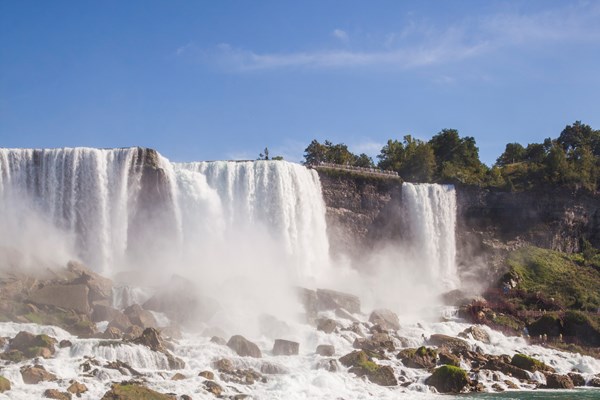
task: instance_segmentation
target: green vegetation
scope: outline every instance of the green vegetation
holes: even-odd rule
[[[517,288],[531,294],[538,294],[546,299],[557,303],[565,308],[579,309],[591,311],[597,310],[600,305],[600,271],[589,266],[578,263],[581,255],[569,255],[550,250],[533,247],[525,247],[511,253],[507,260],[510,271],[517,279]]]
[[[2,376],[0,376],[0,393],[11,390],[11,386],[10,381]]]
[[[449,365],[444,365],[434,370],[433,374],[426,380],[427,384],[435,387],[439,392],[446,393],[450,392],[457,393],[461,391],[469,382],[466,372],[461,368]]]
[[[548,371],[552,372],[554,370],[542,362],[531,357],[527,356],[523,354],[516,354],[512,357],[511,364],[522,369],[532,372],[541,371]]]
[[[571,125],[567,125],[556,139],[547,138],[541,143],[530,143],[526,147],[519,143],[508,143],[504,151],[498,158],[495,165],[489,168],[480,161],[475,139],[469,136],[461,137],[456,129],[444,129],[427,141],[416,139],[409,135],[404,136],[402,141],[390,138],[380,151],[377,165],[379,169],[397,171],[403,180],[414,182],[458,183],[490,187],[510,191],[525,190],[541,186],[556,186],[596,191],[600,182],[600,130],[594,130],[588,125],[577,121]],[[374,167],[373,161],[365,154],[356,155],[350,152],[344,143],[334,144],[326,140],[323,144],[314,139],[305,150],[305,165],[315,165],[323,162],[344,165],[367,167]],[[596,264],[600,265],[600,257]]]

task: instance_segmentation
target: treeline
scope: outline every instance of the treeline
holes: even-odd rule
[[[556,185],[587,189],[593,191],[597,190],[600,176],[600,132],[577,120],[574,124],[566,126],[557,139],[546,138],[542,143],[531,143],[526,146],[516,143],[507,144],[505,150],[491,168],[480,162],[478,148],[473,137],[461,137],[458,131],[453,129],[444,129],[427,141],[416,139],[409,135],[405,136],[402,141],[390,139],[382,148],[375,164],[367,154],[354,155],[344,143],[336,144],[326,140],[323,144],[314,139],[305,150],[304,158],[307,165],[317,165],[322,162],[363,167],[376,167],[381,169],[396,171],[404,181],[427,183],[459,183],[502,188],[509,190],[523,190],[542,185]]]

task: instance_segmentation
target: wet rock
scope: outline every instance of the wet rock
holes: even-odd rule
[[[223,358],[218,360],[213,363],[213,367],[218,370],[216,371],[227,373],[232,373],[235,369],[232,361],[228,359]]]
[[[157,328],[158,324],[156,320],[151,312],[142,308],[139,304],[133,304],[125,309],[124,313],[132,324],[139,326],[143,328]]]
[[[425,381],[426,384],[434,387],[441,393],[460,393],[470,382],[466,372],[460,368],[448,365],[444,365],[434,370],[433,374]]]
[[[556,371],[551,367],[547,365],[540,361],[528,356],[521,354],[515,354],[511,360],[511,364],[517,367],[531,372],[535,372],[538,371],[552,373]]]
[[[350,294],[327,289],[317,289],[316,293],[318,305],[318,310],[322,311],[331,310],[342,308],[351,313],[360,313],[360,300],[357,296]]]
[[[24,383],[29,384],[36,384],[43,381],[53,381],[57,380],[57,376],[47,371],[46,371],[44,367],[40,365],[36,365],[32,366],[25,366],[21,367],[20,372],[22,376]]]
[[[132,324],[128,317],[124,314],[120,312],[117,312],[109,323],[107,327],[107,329],[112,327],[116,327],[117,328],[123,332],[127,332],[127,331],[132,325]]]
[[[567,374],[571,379],[575,387],[578,387],[585,386],[585,380],[581,374],[572,372]]]
[[[505,390],[502,386],[497,383],[495,383],[492,385],[492,389],[496,392],[503,392]]]
[[[71,400],[72,397],[70,393],[66,392],[60,392],[59,390],[55,389],[48,389],[44,391],[44,397],[47,398],[59,400]]]
[[[81,394],[85,393],[89,390],[85,384],[80,383],[76,381],[72,381],[70,386],[67,388],[67,392],[68,392],[75,395],[80,398]]]
[[[325,359],[323,360],[319,360],[315,366],[316,369],[321,369],[325,370],[329,372],[337,372],[341,369],[336,359]]]
[[[123,337],[123,332],[118,328],[113,326],[111,327],[107,327],[106,331],[100,336],[104,339],[119,339]]]
[[[161,336],[159,331],[154,328],[146,328],[140,336],[132,340],[133,343],[146,346],[150,348],[151,350],[162,353],[166,356],[169,364],[169,368],[174,369],[181,369],[185,368],[185,362],[182,360],[172,355],[167,349],[167,347]]]
[[[546,376],[546,385],[543,387],[550,389],[574,389],[574,384],[570,377],[567,375],[554,374],[550,374]]]
[[[516,389],[514,390],[520,389],[518,385],[517,385],[513,382],[509,380],[505,380],[504,382],[510,390],[511,389]]]
[[[94,272],[82,264],[71,260],[67,265],[67,270],[74,275],[70,282],[72,284],[82,284],[87,286],[89,291],[89,302],[99,302],[106,301],[110,302],[112,299],[112,289],[113,285],[111,280],[100,275]]]
[[[335,347],[332,345],[322,344],[324,345],[318,345],[316,349],[316,353],[322,356],[329,357],[333,356],[335,353]]]
[[[49,284],[32,292],[29,297],[29,301],[38,305],[45,305],[59,307],[65,309],[70,309],[85,314],[89,313],[90,307],[88,302],[89,288],[84,284],[77,284],[73,285],[65,284]]]
[[[490,343],[490,339],[489,335],[485,329],[478,325],[474,325],[461,332],[458,336],[465,339],[469,337],[469,335],[474,339],[484,343],[489,344]]]
[[[226,345],[233,350],[240,356],[244,357],[248,357],[261,358],[262,356],[261,352],[257,345],[251,342],[242,336],[240,335],[233,335],[230,339]]]
[[[22,361],[26,358],[24,354],[21,351],[17,350],[10,350],[0,354],[0,359],[14,363],[17,363]]]
[[[198,376],[202,377],[209,380],[214,380],[215,377],[213,372],[209,371],[201,371]]]
[[[349,371],[359,376],[367,376],[371,382],[383,386],[393,386],[397,385],[397,381],[394,375],[392,367],[386,366],[381,366],[373,362],[367,354],[367,353],[361,350],[359,351],[355,351],[340,358],[340,362],[346,367],[350,367]]]
[[[339,308],[335,310],[335,316],[339,318],[347,320],[353,322],[360,322],[359,320],[350,313],[344,309],[343,308]]]
[[[451,353],[444,348],[442,348],[442,350],[438,353],[439,363],[441,365],[450,365],[458,367],[460,366],[460,358],[457,356]]]
[[[28,358],[38,357],[51,358],[55,351],[54,345],[57,343],[56,339],[44,334],[38,335],[34,335],[28,332],[20,331],[10,342],[9,348],[12,350],[17,350],[23,353]]]
[[[404,365],[409,368],[417,368],[426,369],[435,367],[437,358],[437,354],[436,350],[422,346],[416,349],[406,349],[401,351],[396,357],[401,360]]]
[[[171,380],[175,381],[184,380],[188,378],[184,375],[180,373],[175,373],[171,378]]]
[[[285,374],[289,373],[289,370],[285,367],[281,365],[276,364],[274,363],[266,362],[261,364],[260,371],[263,374],[274,375],[278,375]]]
[[[293,355],[298,355],[299,351],[299,343],[291,341],[280,339],[276,339],[274,343],[273,349],[272,351],[275,356],[284,355],[288,356]]]
[[[484,364],[483,368],[493,371],[499,371],[507,375],[512,376],[518,379],[523,380],[528,380],[529,376],[528,372],[522,369],[507,362],[499,357],[495,358],[491,358]]]
[[[142,399],[163,400],[175,400],[175,396],[160,393],[145,387],[137,382],[120,382],[112,385],[110,390],[105,393],[101,400],[138,400]]]
[[[104,366],[105,368],[112,369],[119,371],[122,375],[128,375],[138,377],[143,375],[128,364],[119,360],[114,360],[116,361],[109,362]]]
[[[2,376],[0,376],[0,393],[3,393],[7,391],[11,390],[11,385],[10,381]]]
[[[221,397],[223,390],[221,386],[214,382],[209,380],[204,383],[204,388],[210,393],[217,397]]]
[[[587,386],[600,388],[600,376],[596,375],[598,376],[596,376],[592,378],[587,382]]]
[[[317,323],[317,330],[322,331],[328,334],[333,333],[337,327],[337,324],[335,320],[327,318],[321,318],[316,321]]]
[[[210,342],[220,345],[227,345],[227,341],[221,337],[217,336],[213,336],[210,340]]]
[[[91,316],[91,320],[94,322],[111,321],[118,315],[122,313],[118,310],[109,306],[101,304],[95,304]]]
[[[462,339],[457,338],[441,334],[435,334],[430,336],[428,340],[427,339],[428,344],[439,347],[444,347],[453,352],[457,352],[466,350],[470,350],[470,346],[467,342]]]
[[[386,330],[393,330],[395,331],[400,329],[400,323],[397,314],[390,310],[386,309],[377,309],[372,312],[369,318],[369,322],[380,326]]]
[[[130,327],[126,329],[124,335],[123,334],[123,339],[128,340],[132,340],[137,338],[143,335],[144,330],[142,327],[135,325],[131,325]]]
[[[63,348],[72,347],[72,342],[68,340],[61,340],[59,344],[59,348]]]
[[[354,340],[353,346],[354,348],[383,353],[386,351],[394,351],[395,349],[394,343],[391,337],[386,333],[375,332],[370,338],[358,338]]]

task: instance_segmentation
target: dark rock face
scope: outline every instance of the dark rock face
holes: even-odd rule
[[[546,376],[546,380],[547,382],[545,387],[549,389],[574,389],[574,383],[568,375],[551,374]]]
[[[575,387],[578,387],[585,386],[585,380],[581,374],[571,372],[567,374],[572,381]]]
[[[273,350],[273,354],[277,356],[280,355],[298,355],[299,351],[299,343],[291,341],[281,339],[277,339],[274,343]]]
[[[227,346],[233,350],[240,356],[244,357],[248,357],[261,358],[262,356],[261,352],[257,345],[251,342],[239,334],[231,337],[227,344]]]

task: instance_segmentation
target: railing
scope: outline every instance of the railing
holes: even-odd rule
[[[361,167],[343,164],[337,164],[331,163],[321,162],[319,163],[306,165],[310,168],[324,168],[341,170],[354,171],[369,174],[386,176],[391,177],[399,177],[399,174],[395,171],[379,169],[380,168],[371,168]]]

